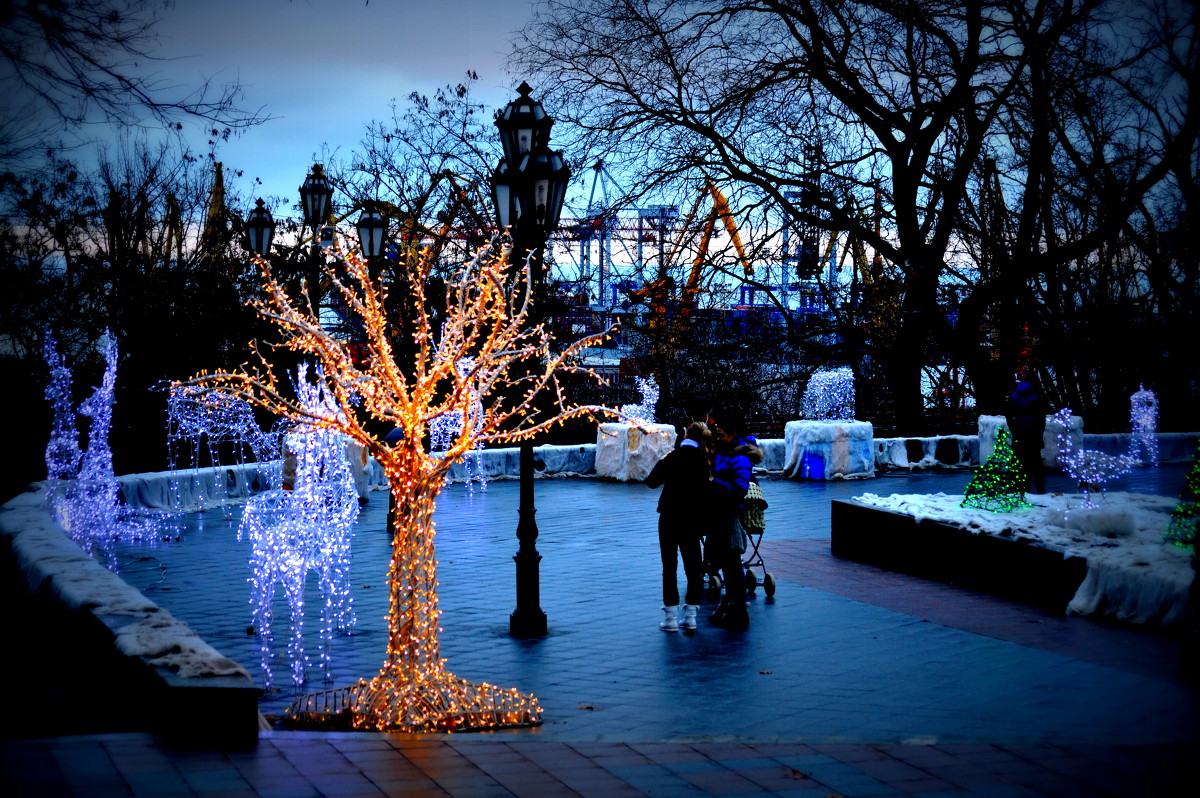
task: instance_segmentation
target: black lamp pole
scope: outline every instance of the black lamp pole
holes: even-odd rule
[[[531,89],[524,81],[517,89],[519,97],[497,112],[495,120],[505,155],[493,174],[492,189],[500,227],[509,229],[512,241],[511,266],[517,270],[529,256],[534,289],[542,285],[541,266],[536,259],[557,224],[570,174],[560,153],[551,151],[548,146],[553,119],[546,114],[541,104],[529,97]],[[515,556],[517,607],[510,617],[510,634],[516,637],[538,637],[547,634],[547,618],[540,606],[540,555],[536,548],[538,532],[534,494],[532,440],[520,443],[520,500],[517,533],[519,548]]]

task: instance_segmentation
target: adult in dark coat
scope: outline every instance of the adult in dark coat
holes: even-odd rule
[[[1009,397],[1006,412],[1007,424],[1013,437],[1014,454],[1025,470],[1032,485],[1032,493],[1045,494],[1045,469],[1042,453],[1047,406],[1035,381],[1021,381]]]
[[[644,482],[651,488],[663,487],[658,504],[659,519],[658,530],[662,568],[663,619],[659,626],[665,631],[674,631],[681,626],[685,629],[695,629],[698,606],[703,595],[704,573],[700,540],[705,533],[710,515],[709,504],[709,487],[713,471],[713,445],[711,433],[706,424],[695,422],[688,427],[680,447],[669,453],[656,464]],[[683,609],[680,614],[677,581],[678,560],[682,558],[687,584]]]

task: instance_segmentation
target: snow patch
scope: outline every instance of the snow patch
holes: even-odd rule
[[[248,672],[236,662],[222,655],[199,637],[187,624],[177,620],[164,611],[155,617],[150,617],[117,629],[115,642],[118,649],[125,655],[146,658],[151,666],[164,668],[187,678],[197,678],[219,676],[249,676]]]

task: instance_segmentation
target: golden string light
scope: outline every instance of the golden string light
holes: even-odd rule
[[[337,430],[363,444],[383,467],[392,493],[392,555],[389,567],[390,600],[387,657],[377,676],[350,687],[346,704],[356,728],[422,731],[456,731],[540,723],[542,711],[535,696],[485,683],[475,684],[451,674],[440,656],[433,513],[449,467],[479,446],[525,440],[573,418],[615,415],[609,408],[571,403],[562,380],[569,373],[600,379],[576,362],[580,352],[607,339],[607,333],[592,335],[557,350],[544,325],[529,325],[532,281],[528,259],[520,269],[509,266],[507,249],[492,245],[464,264],[446,287],[447,316],[437,339],[425,313],[425,288],[433,261],[427,252],[408,263],[405,311],[412,323],[413,359],[406,370],[395,361],[386,313],[387,295],[383,280],[370,278],[366,261],[354,252],[335,252],[339,257],[324,267],[332,289],[365,329],[365,353],[324,331],[314,307],[291,300],[265,260],[255,259],[263,275],[263,295],[252,304],[283,333],[282,348],[317,362],[327,391],[342,413],[317,415],[289,392],[269,354],[255,346],[258,362],[235,371],[201,374],[187,382],[192,387],[226,392],[288,419]],[[441,454],[426,452],[423,443],[432,421],[450,412],[464,420]],[[394,426],[402,433],[389,442],[367,430],[369,421]]]

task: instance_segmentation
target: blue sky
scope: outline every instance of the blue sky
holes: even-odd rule
[[[324,145],[343,154],[359,143],[366,121],[390,118],[389,102],[417,91],[428,94],[444,85],[459,82],[468,69],[478,72],[477,99],[492,107],[508,102],[519,79],[507,77],[502,67],[514,32],[532,16],[532,0],[176,0],[175,6],[162,12],[160,20],[161,54],[173,60],[155,66],[164,79],[181,84],[195,84],[207,77],[220,84],[235,80],[244,85],[244,106],[263,109],[275,119],[222,145],[217,156],[228,168],[244,170],[241,186],[252,195],[280,195],[296,201],[296,190]],[[262,187],[250,187],[253,176],[263,179]],[[196,147],[204,151],[204,138],[199,138]]]

